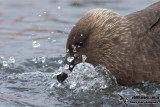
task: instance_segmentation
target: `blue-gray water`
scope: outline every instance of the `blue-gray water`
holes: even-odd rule
[[[122,15],[126,15],[144,8],[160,0],[156,0],[84,0],[0,0],[0,107],[64,107],[79,106],[84,107],[93,106],[102,107],[125,106],[124,102],[120,100],[120,96],[128,98],[127,103],[130,106],[148,106],[156,107],[160,106],[160,103],[156,104],[133,104],[129,103],[130,97],[138,95],[141,96],[152,96],[156,97],[160,95],[160,84],[146,82],[132,86],[119,86],[110,74],[104,76],[95,72],[98,70],[104,70],[109,73],[103,66],[93,67],[89,64],[84,63],[78,66],[75,70],[63,84],[58,83],[56,80],[56,75],[62,71],[66,71],[64,67],[60,67],[65,55],[65,47],[68,34],[71,29],[80,18],[89,10],[97,8],[107,8],[117,12]]]

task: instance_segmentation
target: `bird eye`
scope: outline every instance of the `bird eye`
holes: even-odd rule
[[[79,42],[81,43],[78,43],[77,47],[78,45],[78,49],[79,48],[83,46],[83,42]]]

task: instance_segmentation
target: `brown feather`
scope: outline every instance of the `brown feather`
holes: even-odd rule
[[[160,1],[143,10],[130,14],[126,16],[122,16],[110,10],[104,9],[98,9],[92,10],[79,20],[76,25],[72,29],[69,35],[67,42],[66,48],[70,50],[67,52],[67,56],[74,56],[76,53],[78,56],[74,62],[76,64],[81,62],[81,56],[86,54],[87,58],[87,62],[91,63],[95,66],[102,64],[106,66],[113,74],[117,78],[117,82],[124,85],[131,84],[139,83],[143,81],[160,82]],[[83,46],[79,48],[76,45],[81,42],[83,42]],[[73,52],[73,44],[76,48],[76,52]]]

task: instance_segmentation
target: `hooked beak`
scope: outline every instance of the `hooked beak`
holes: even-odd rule
[[[62,72],[61,74],[57,75],[57,78],[58,82],[63,83],[63,82],[68,76],[66,73]]]
[[[76,58],[73,58],[75,59],[71,62],[69,62],[68,63],[67,58],[66,56],[62,64],[63,67],[66,63],[67,64],[69,65],[69,70],[72,71],[75,65],[74,62]],[[69,75],[64,72],[60,73],[62,74],[57,75],[57,78],[58,82],[63,83],[63,82],[68,76]]]

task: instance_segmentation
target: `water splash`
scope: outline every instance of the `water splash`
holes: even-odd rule
[[[95,68],[92,64],[88,63],[85,62],[86,58],[85,54],[83,57],[84,62],[82,63],[77,64],[73,69],[73,71],[71,72],[65,69],[65,65],[64,67],[60,67],[59,71],[52,77],[55,78],[55,80],[51,86],[52,87],[63,88],[65,87],[72,90],[80,92],[79,91],[95,90],[98,90],[105,89],[109,87],[115,83],[116,83],[116,80],[113,75],[109,75],[110,73],[104,66],[100,65],[96,67]],[[63,84],[57,83],[56,76],[61,73],[62,72],[66,72],[68,74],[68,78],[65,80]],[[100,67],[106,75],[104,75],[101,73],[99,73]]]
[[[77,91],[82,90],[96,90],[105,89],[109,87],[115,83],[116,83],[116,80],[113,75],[108,75],[110,74],[109,72],[104,66],[100,65],[96,67],[95,68],[92,64],[84,62],[82,63],[80,63],[75,66],[72,72],[67,79],[67,84],[68,84],[70,89],[76,89]],[[104,75],[98,71],[101,70],[99,69],[103,70],[103,73],[104,71],[106,75]],[[112,79],[113,78],[115,79]]]
[[[36,57],[32,58],[32,60],[35,64],[36,63],[40,62],[45,63],[46,59],[46,57],[44,56],[40,57]]]
[[[51,86],[52,87],[56,86],[57,87],[68,87],[69,89],[73,89],[77,91],[84,90],[82,91],[89,90],[95,90],[104,89],[109,87],[115,83],[116,84],[117,84],[116,79],[111,73],[110,71],[105,68],[106,67],[101,65],[94,67],[92,64],[88,63],[85,62],[87,58],[87,56],[86,55],[82,55],[82,63],[77,64],[73,69],[71,73],[68,69],[70,65],[66,64],[65,65],[60,67],[58,71],[53,77],[53,78],[57,78],[55,77],[63,72],[64,72],[68,74],[68,78],[63,82],[65,83],[60,85],[55,79],[56,83],[55,81]],[[67,60],[68,62],[72,62],[74,59],[74,57],[68,57]]]
[[[38,98],[40,98],[38,94],[43,95],[41,96],[42,98],[45,94],[46,95],[48,99],[48,95],[57,99],[62,102],[67,102],[73,105],[74,105],[76,101],[76,104],[87,106],[89,105],[94,106],[94,105],[98,106],[102,104],[102,106],[114,105],[118,105],[120,104],[124,107],[124,103],[119,99],[121,98],[117,95],[120,95],[126,98],[130,99],[130,97],[137,95],[142,95],[144,96],[151,95],[155,96],[160,95],[160,84],[145,82],[143,84],[131,87],[116,85],[114,78],[111,73],[107,70],[105,66],[101,65],[99,65],[95,67],[91,64],[90,63],[86,63],[85,61],[75,66],[75,67],[71,73],[69,70],[65,69],[65,66],[61,67],[59,63],[58,64],[58,60],[62,60],[63,61],[65,57],[48,58],[44,57],[45,58],[45,62],[44,64],[41,59],[44,56],[40,57],[34,57],[37,62],[37,63],[32,62],[31,59],[22,60],[17,58],[15,64],[11,64],[9,60],[5,58],[0,61],[0,67],[2,67],[0,70],[1,76],[0,74],[1,84],[2,90],[3,86],[6,91],[10,90],[22,93],[22,95],[21,99],[23,99],[23,96],[27,95],[26,94],[26,93],[30,96],[27,98],[32,98],[33,94],[38,95],[38,96],[33,99]],[[56,76],[62,72],[66,72],[69,76],[64,82],[63,84],[57,82],[57,80]],[[3,67],[3,65],[2,61],[6,61],[8,62],[8,66],[7,67]],[[42,65],[44,65],[46,64],[45,68],[42,68]],[[53,78],[50,76],[54,75]],[[159,107],[158,105],[154,107]],[[85,57],[82,58],[86,59]],[[59,67],[59,70],[55,70],[58,69]]]

